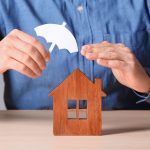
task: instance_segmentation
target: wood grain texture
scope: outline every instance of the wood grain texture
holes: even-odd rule
[[[69,75],[67,79],[63,82],[55,89],[49,94],[49,96],[53,96],[53,109],[54,113],[53,128],[54,135],[100,135],[101,133],[102,124],[101,109],[101,100],[102,96],[106,96],[105,95],[101,88],[101,84],[102,84],[100,79],[96,79],[94,83],[87,78],[79,69],[77,69],[70,75]],[[68,114],[68,100],[76,100],[77,102],[76,110],[77,114],[77,118],[75,119],[69,119],[67,118]],[[87,119],[79,119],[79,100],[87,100]]]

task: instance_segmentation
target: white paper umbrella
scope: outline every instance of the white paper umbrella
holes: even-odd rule
[[[78,48],[76,40],[70,31],[65,27],[66,23],[65,22],[61,25],[55,24],[46,24],[36,27],[35,30],[37,35],[42,37],[45,38],[48,43],[52,43],[51,47],[50,47],[49,51],[52,52],[55,46],[56,45],[57,45],[59,49],[67,49],[70,53],[77,52],[78,52]]]

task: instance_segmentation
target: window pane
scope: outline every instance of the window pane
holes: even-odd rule
[[[76,110],[68,110],[68,119],[76,119],[77,118],[76,114]]]
[[[87,100],[79,100],[79,109],[87,109]]]
[[[87,111],[81,111],[80,109],[79,114],[79,119],[87,119]]]
[[[77,101],[75,100],[68,100],[68,109],[76,109],[77,105]]]

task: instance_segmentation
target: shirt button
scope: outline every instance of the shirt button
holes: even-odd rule
[[[82,5],[79,5],[77,8],[77,9],[80,13],[83,12],[84,8]]]

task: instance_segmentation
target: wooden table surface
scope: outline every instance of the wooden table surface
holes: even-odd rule
[[[76,150],[74,149],[81,150],[140,150],[146,150],[144,149],[150,150],[150,111],[103,111],[103,127],[102,136],[53,136],[52,127],[52,111],[46,110],[48,111],[0,111],[0,150]]]

